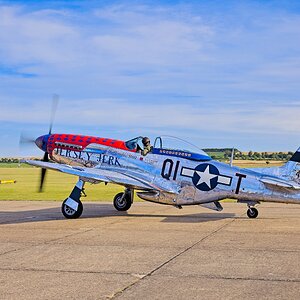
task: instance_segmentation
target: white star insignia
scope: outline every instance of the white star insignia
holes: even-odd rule
[[[209,165],[207,165],[206,169],[203,171],[196,171],[200,178],[197,184],[197,186],[203,183],[205,183],[211,190],[211,179],[212,179],[218,176],[219,175],[211,174],[209,171]]]

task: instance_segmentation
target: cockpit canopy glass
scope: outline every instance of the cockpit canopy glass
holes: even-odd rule
[[[154,143],[151,140],[151,144],[152,144],[154,148],[159,149],[176,150],[180,151],[184,151],[192,153],[196,153],[202,155],[208,156],[209,155],[195,145],[189,142],[179,138],[173,136],[169,136],[165,135],[164,136],[160,136],[155,138]],[[143,148],[142,140],[143,138],[144,137],[140,136],[129,140],[125,142],[126,147],[131,150],[142,150]]]
[[[157,137],[154,142],[154,148],[161,149],[173,150],[184,151],[192,153],[195,153],[207,156],[210,156],[201,149],[195,145],[189,142],[177,137],[164,135],[164,136]]]

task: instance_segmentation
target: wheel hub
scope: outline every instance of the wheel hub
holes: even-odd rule
[[[126,201],[125,201],[124,197],[119,197],[117,200],[117,202],[120,207],[124,207],[126,205]]]
[[[64,208],[66,214],[72,216],[76,211],[68,206],[66,204]]]

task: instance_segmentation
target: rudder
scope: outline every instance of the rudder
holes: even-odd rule
[[[297,150],[293,155],[289,161],[299,163],[300,161],[300,148],[297,149]]]

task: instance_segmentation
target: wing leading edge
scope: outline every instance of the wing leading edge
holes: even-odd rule
[[[149,180],[140,178],[136,172],[131,172],[128,170],[119,170],[116,168],[110,168],[109,170],[104,168],[89,168],[73,166],[48,162],[37,161],[31,160],[24,160],[23,162],[34,166],[57,171],[68,174],[74,175],[90,181],[112,183],[132,187],[136,189],[151,190],[156,190],[178,194],[176,187],[170,186],[170,182],[164,179],[158,183],[156,182],[154,183],[149,176]]]

